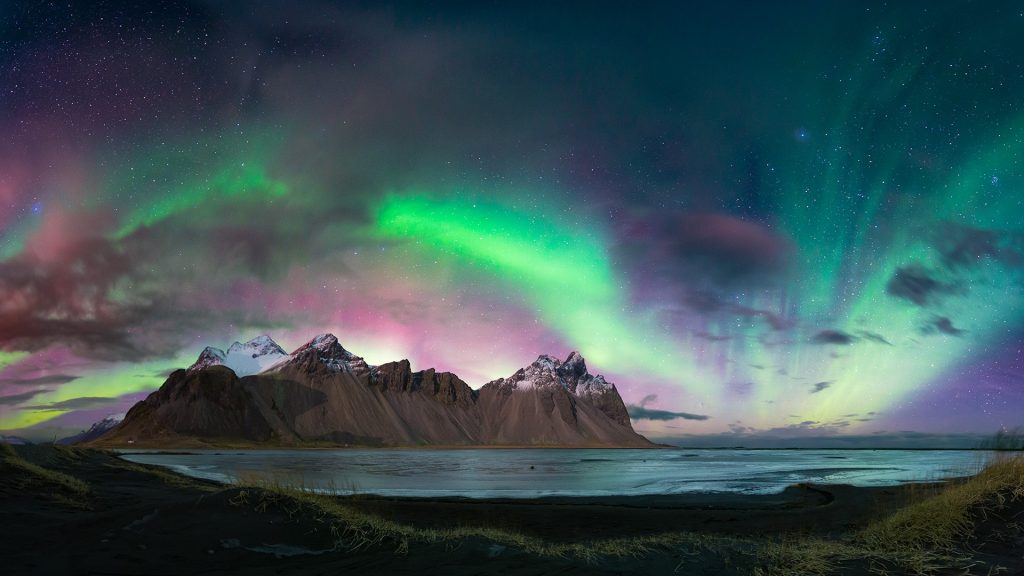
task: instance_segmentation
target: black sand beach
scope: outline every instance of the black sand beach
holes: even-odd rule
[[[772,496],[694,494],[681,496],[507,500],[433,499],[360,497],[328,498],[346,510],[343,519],[311,501],[275,492],[273,488],[231,487],[185,478],[160,469],[125,462],[111,452],[23,445],[6,452],[0,472],[0,537],[4,574],[510,574],[730,574],[787,574],[786,558],[806,541],[843,543],[848,536],[904,506],[943,491],[942,483],[889,488],[801,485]],[[977,521],[972,574],[1024,575],[1024,502],[1017,500]],[[848,558],[828,569],[835,574],[868,574],[873,562]],[[963,573],[962,568],[951,566],[933,573]],[[905,569],[889,567],[891,574],[913,573]]]

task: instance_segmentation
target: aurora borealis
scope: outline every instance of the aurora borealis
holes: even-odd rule
[[[126,409],[209,345],[222,346],[267,332],[288,349],[326,331],[373,364],[409,357],[415,367],[454,371],[474,387],[511,373],[541,355],[581,351],[591,369],[617,384],[639,431],[655,438],[714,436],[826,437],[984,433],[1024,424],[1024,13],[1016,2],[653,3],[640,8],[623,4],[461,4],[267,3],[243,7],[212,2],[12,3],[0,7],[0,402],[0,433],[49,438]]]

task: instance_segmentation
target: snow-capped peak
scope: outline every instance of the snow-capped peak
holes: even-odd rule
[[[367,364],[364,359],[345,349],[333,334],[327,333],[317,336],[288,354],[272,339],[265,335],[259,336],[245,343],[234,342],[226,352],[214,347],[206,347],[197,360],[189,369],[189,373],[217,365],[222,365],[231,369],[240,377],[282,369],[298,358],[308,358],[308,353],[314,353],[318,360],[333,371],[357,373],[371,372],[375,367]]]
[[[264,356],[269,354],[286,355],[286,352],[272,339],[266,335],[261,335],[243,344],[236,342],[231,345],[226,353],[230,354],[246,354],[253,358]]]
[[[275,342],[269,336],[261,335],[245,343],[234,342],[228,349],[226,353],[219,349],[208,346],[204,349],[196,363],[189,368],[190,372],[200,370],[215,365],[223,365],[234,371],[238,377],[246,376],[259,373],[276,364],[288,356],[286,352]]]
[[[102,420],[96,424],[101,424],[105,423],[110,425],[119,423],[123,421],[126,417],[126,413],[118,413],[109,415]]]
[[[507,389],[531,389],[560,387],[574,394],[587,396],[615,388],[600,375],[591,375],[587,370],[584,358],[578,352],[572,351],[564,363],[549,355],[541,355],[530,365],[505,378],[489,383]]]
[[[327,333],[317,336],[292,352],[291,358],[297,358],[315,350],[319,360],[329,368],[336,371],[357,373],[368,372],[373,368],[360,357],[345,349],[333,334]]]
[[[565,378],[570,379],[577,379],[587,374],[587,370],[584,358],[576,351],[572,351],[565,361],[558,369],[559,374]]]
[[[113,428],[120,424],[126,416],[126,413],[119,413],[117,414],[112,414],[93,424],[87,432],[87,434],[93,435],[104,432]]]
[[[189,369],[189,371],[197,371],[215,365],[223,365],[226,357],[225,352],[217,348],[207,346],[200,354],[197,360]]]
[[[335,344],[341,345],[336,336],[330,333],[326,333],[315,336],[308,344],[310,346],[321,350],[325,350],[331,348]]]

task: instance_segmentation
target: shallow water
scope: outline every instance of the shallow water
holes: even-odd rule
[[[340,450],[202,450],[184,454],[124,451],[125,460],[165,466],[191,476],[225,482],[258,476],[346,493],[364,493],[391,496],[460,496],[482,498],[503,497],[656,495],[694,492],[777,493],[789,485],[802,482],[880,486],[942,479],[975,473],[989,457],[987,453],[974,451],[800,450],[702,450],[680,449],[631,450],[575,449],[348,449]]]

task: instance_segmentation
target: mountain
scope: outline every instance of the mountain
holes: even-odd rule
[[[564,363],[549,355],[542,355],[528,367],[521,369],[509,377],[487,383],[479,390],[479,401],[485,413],[492,415],[487,420],[486,435],[498,443],[519,444],[550,443],[575,445],[593,443],[617,444],[630,442],[629,433],[634,434],[626,408],[616,389],[601,376],[593,376],[587,371],[584,360],[577,352],[572,352]]]
[[[10,436],[0,435],[0,444],[21,445],[28,445],[32,443],[23,438],[15,436]]]
[[[269,337],[264,335],[253,339],[243,344],[236,341],[225,352],[217,348],[207,347],[203,350],[196,362],[189,368],[190,373],[212,366],[221,365],[230,369],[240,377],[259,373],[288,358],[288,354]]]
[[[55,444],[60,444],[67,445],[88,442],[98,438],[120,424],[125,417],[125,413],[110,415],[92,425],[88,430],[84,430],[74,435],[57,440]]]
[[[130,409],[121,425],[98,439],[96,445],[126,445],[180,446],[222,444],[299,445],[313,443],[380,446],[501,445],[650,447],[651,443],[632,430],[624,404],[614,385],[588,372],[583,358],[575,351],[563,362],[546,355],[508,377],[490,382],[475,390],[453,373],[430,370],[413,371],[408,359],[375,366],[343,347],[335,336],[324,333],[287,354],[266,335],[243,344],[233,344],[227,352],[207,347],[192,367],[175,371],[157,391]]]

